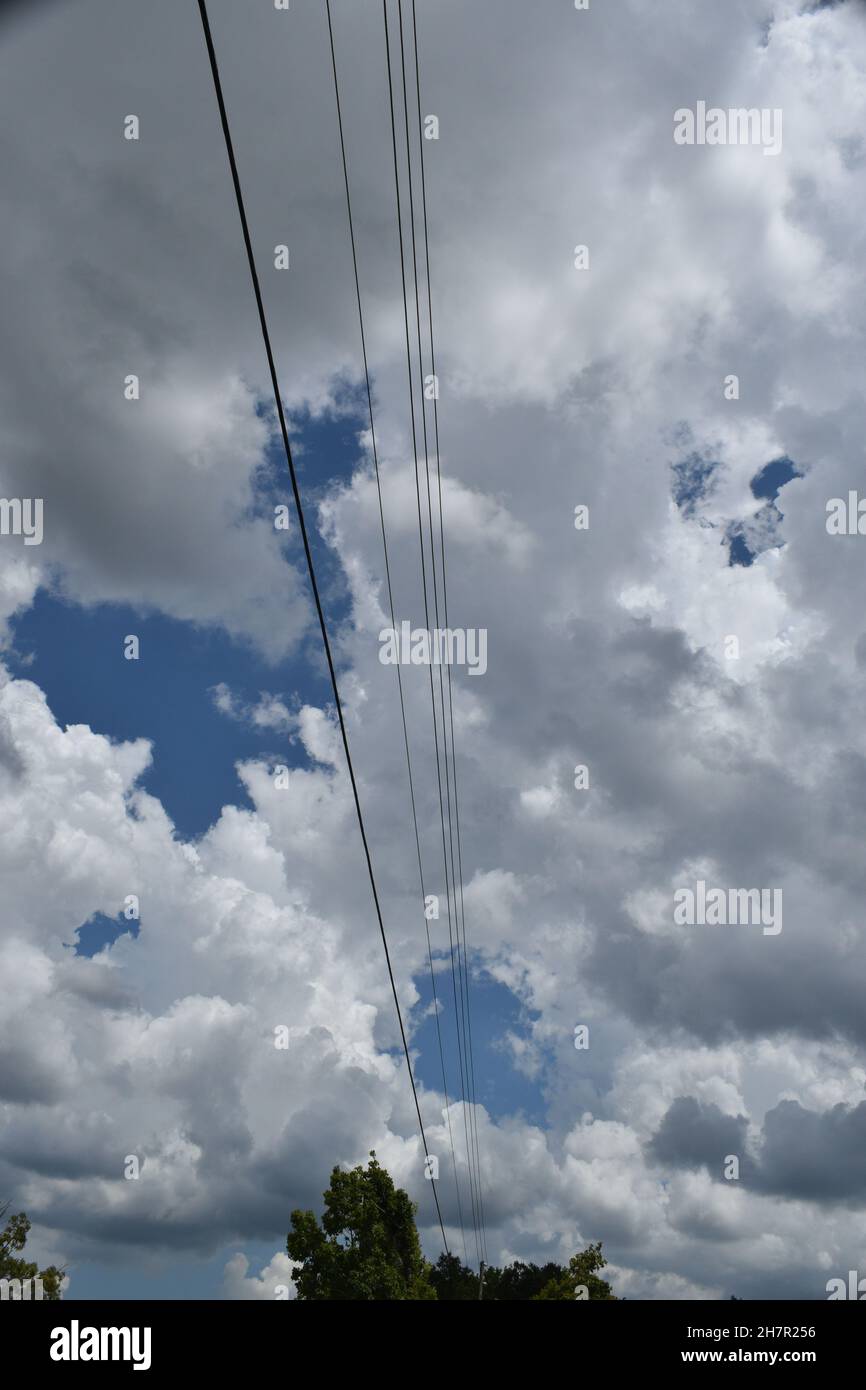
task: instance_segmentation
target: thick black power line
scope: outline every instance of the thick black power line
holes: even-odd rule
[[[464,955],[467,973],[467,1007],[469,1026],[468,1034],[475,1151],[483,1244],[485,1230],[480,1151],[477,1128],[477,1109],[468,983],[468,945],[466,932],[458,789],[454,729],[451,669],[447,668],[448,699],[450,723],[452,766],[458,860],[458,877],[460,893],[460,914],[462,922]],[[436,374],[429,247],[426,181],[424,159],[424,135],[422,127],[419,50],[417,25],[416,0],[412,0],[412,23],[421,186],[431,370],[436,381]],[[445,626],[449,628],[446,570],[438,414],[438,391],[433,396],[434,434],[438,490],[442,585]],[[486,1243],[484,1253],[486,1261]]]
[[[392,630],[397,631],[378,457],[371,387],[352,208],[330,0],[326,0],[326,9],[342,165],[364,374],[368,407],[387,589]],[[448,1094],[445,1060],[429,926],[425,910],[424,918],[435,1020],[442,1074],[447,1121],[460,1229],[466,1259],[466,1238]],[[396,668],[401,716],[422,902],[426,908],[426,896],[417,812],[401,670],[399,661]]]
[[[282,400],[236,162],[205,0],[198,0],[203,29],[249,267],[270,374],[274,398],[299,524],[310,582],[316,609],[333,692],[362,843],[395,1006],[425,1155],[429,1154],[426,1139],[381,909],[349,745],[336,674],[321,601],[288,434]],[[441,1232],[446,1251],[448,1245],[434,1179],[431,1183]]]
[[[411,350],[403,232],[403,220],[397,147],[396,123],[387,0],[383,0],[383,10],[397,216],[405,338],[409,391],[410,416],[415,470],[416,494],[425,621],[429,633],[430,625],[420,485],[420,475],[413,379],[414,375]],[[460,1024],[460,1008],[454,959],[454,939],[451,908],[451,890],[448,878],[448,859],[444,823],[444,807],[435,696],[431,661],[429,672],[444,862],[445,867],[447,915],[451,958],[451,970],[461,1089],[464,1100],[464,1128],[466,1123],[465,1100],[467,1092]],[[477,1255],[480,1261],[479,1227],[472,1169],[473,1157],[467,1133],[467,1164],[470,1175],[470,1191]]]

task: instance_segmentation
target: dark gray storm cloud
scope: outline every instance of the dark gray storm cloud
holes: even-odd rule
[[[685,1096],[675,1099],[646,1147],[650,1162],[667,1168],[704,1168],[714,1179],[725,1180],[725,1160],[732,1155],[740,1160],[737,1180],[756,1191],[797,1200],[860,1205],[866,1195],[866,1101],[854,1107],[840,1104],[822,1112],[807,1109],[795,1100],[783,1100],[766,1114],[760,1131],[751,1135],[748,1117],[726,1115],[716,1105]]]

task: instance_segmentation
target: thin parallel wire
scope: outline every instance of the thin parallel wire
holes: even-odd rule
[[[416,483],[416,496],[426,628],[429,633],[430,625],[423,525],[421,513],[420,478],[415,409],[412,380],[413,373],[409,332],[408,304],[405,275],[405,255],[403,239],[399,172],[397,158],[396,128],[387,5],[383,0],[394,166],[401,267],[401,282],[403,298],[410,408]],[[452,917],[452,897],[444,821],[444,804],[434,683],[431,663],[429,672],[430,688],[444,864],[452,983],[461,1088],[461,1094],[465,1097],[467,1090],[465,1052],[465,1043],[461,1035],[461,1005],[458,1001],[457,977],[454,966],[455,938]],[[478,1219],[471,1151],[467,1136],[467,1165],[470,1177],[470,1193],[477,1259],[481,1258]],[[454,896],[454,913],[456,919],[457,903]],[[466,1121],[464,1104],[464,1129]]]
[[[424,1128],[399,1001],[363,817],[328,633],[320,597],[299,488],[290,445],[282,400],[234,151],[205,0],[198,0],[198,4],[242,230],[270,375],[277,414],[296,507],[307,567],[329,672],[364,853],[398,1021],[424,1152],[428,1153]],[[447,1253],[448,1244],[434,1179],[431,1183],[444,1246]]]
[[[383,0],[383,7],[389,99],[401,270],[401,278],[408,377],[411,426],[415,469],[416,493],[425,617],[428,634],[430,629],[426,567],[421,502],[417,435],[413,383],[413,374],[409,327],[408,298],[406,288],[402,206],[397,149],[396,124],[387,1]],[[456,975],[454,964],[454,943],[447,855],[445,847],[444,814],[438,732],[432,668],[432,662],[429,671],[441,823],[446,877],[445,881],[453,995],[454,999],[461,1091],[465,1099],[466,1088]],[[473,1186],[470,1182],[470,1191],[477,1255],[481,1259],[478,1223]],[[471,1155],[467,1154],[468,1161],[471,1175]]]
[[[427,505],[432,573],[432,583],[436,632],[440,632],[436,553],[434,540],[424,372],[412,164],[402,0],[398,0],[398,8],[404,127],[406,136],[407,175],[419,375],[422,429],[425,465]],[[456,867],[451,799],[451,782],[448,755],[448,736],[442,664],[441,659],[438,664],[440,698],[442,714],[442,729],[451,883],[457,926],[457,971],[469,1097],[472,1102],[471,1064],[468,1049],[468,1037],[472,1027],[467,1016],[469,1011],[465,955],[460,946],[460,922],[457,905]],[[478,1201],[477,1174],[473,1175],[474,1145],[470,1136],[474,1112],[474,1108],[463,1106],[463,1118],[471,1190],[480,1225],[480,1206]],[[446,853],[446,876],[448,872],[448,857]]]
[[[372,450],[377,491],[387,589],[392,630],[397,632],[375,429],[370,377],[368,361],[349,180],[330,1],[326,0],[326,8],[342,164],[364,373],[369,414]],[[435,1020],[442,1074],[446,1113],[459,1220],[465,1259],[466,1255],[466,1239],[448,1093],[445,1061],[428,918],[424,910],[424,918]],[[422,902],[426,909],[426,896],[417,812],[400,662],[396,668],[407,769]]]
[[[412,18],[421,183],[431,368],[435,380],[436,373],[433,323],[426,185],[420,90],[420,69],[417,25],[416,0],[412,0]],[[448,696],[458,858],[458,876],[460,891],[460,913],[463,931],[464,955],[468,972],[468,946],[466,932],[459,808],[453,714],[451,671],[449,665],[447,671]],[[434,434],[438,490],[442,580],[445,627],[449,628],[442,494],[437,397],[437,392],[433,397]],[[469,1015],[469,1051],[475,1139],[476,1163],[483,1241],[485,1228],[481,1174],[480,1148],[477,1129],[477,1112],[470,1010]],[[485,1243],[485,1261],[487,1256]]]

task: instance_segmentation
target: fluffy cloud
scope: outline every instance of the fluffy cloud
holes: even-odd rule
[[[527,30],[525,5],[442,2],[422,15],[424,99],[442,118],[442,139],[428,151],[450,623],[488,629],[488,674],[454,681],[468,929],[477,961],[524,1009],[510,1051],[544,1096],[545,1123],[478,1113],[492,1256],[566,1257],[581,1241],[604,1238],[618,1288],[630,1297],[821,1296],[827,1272],[852,1267],[866,1230],[853,1168],[864,1100],[861,816],[865,806],[863,562],[857,539],[827,536],[824,503],[857,485],[862,469],[864,19],[860,8],[752,0],[700,12],[691,4],[546,7]],[[154,1248],[204,1252],[283,1232],[292,1205],[315,1205],[333,1162],[359,1162],[373,1146],[433,1220],[336,734],[326,710],[216,691],[225,713],[295,734],[309,759],[280,790],[261,763],[239,768],[253,810],[228,807],[196,846],[179,842],[163,807],[136,785],[151,755],[144,741],[117,746],[87,727],[59,729],[35,685],[9,679],[0,690],[0,853],[8,887],[1,948],[17,983],[0,1001],[7,1053],[0,1181],[39,1221],[38,1237],[69,1258]],[[25,139],[10,142],[20,209],[6,269],[11,298],[2,481],[6,495],[44,495],[47,539],[37,555],[2,544],[0,615],[9,617],[47,583],[81,603],[119,599],[242,636],[275,657],[298,645],[309,619],[292,548],[280,548],[268,508],[264,369],[195,14],[93,2],[9,38],[4,98],[34,112]],[[342,404],[359,365],[325,39],[318,6],[247,16],[215,2],[212,17],[257,245],[291,244],[294,271],[266,278],[275,344],[291,408]],[[363,433],[354,476],[320,496],[318,519],[346,582],[351,614],[337,635],[349,724],[407,1016],[424,961],[394,674],[377,659],[386,604],[377,499]],[[336,6],[397,618],[422,619],[379,30],[362,7]],[[784,152],[674,146],[672,110],[697,100],[784,108]],[[784,931],[675,926],[673,892],[696,879],[784,890]],[[440,877],[427,673],[408,668],[404,683],[425,863]],[[87,961],[64,946],[95,911],[114,915],[129,892],[141,896],[142,932]],[[761,1178],[723,1184],[701,1166],[748,1128]],[[780,456],[797,464],[768,532],[749,483]],[[257,1277],[239,1254],[226,1266],[226,1297],[264,1297],[286,1269],[279,1256]],[[728,527],[738,521],[770,546],[748,567],[729,565]],[[712,486],[689,508],[674,498],[686,462],[713,463]],[[441,1096],[421,1091],[432,1151],[449,1150]],[[124,112],[141,111],[143,139],[129,148],[119,134]],[[299,451],[305,491],[325,479],[319,460]],[[126,372],[141,373],[141,401],[122,401]],[[51,229],[39,212],[47,185],[57,193]],[[590,272],[572,267],[577,242],[591,247]],[[123,1179],[126,1154],[142,1159],[140,1180]],[[451,1184],[443,1182],[446,1218],[457,1241]],[[572,1046],[579,1022],[591,1028],[588,1052]],[[722,395],[728,373],[740,376],[740,400]],[[574,530],[576,505],[589,507],[590,530]],[[589,767],[589,789],[574,789],[575,765]]]
[[[211,692],[215,706],[222,713],[241,722],[248,722],[255,727],[285,731],[293,727],[293,716],[282,701],[278,697],[263,691],[255,704],[246,703],[238,699],[224,682],[220,682]]]
[[[277,1252],[267,1266],[257,1275],[248,1276],[249,1260],[241,1253],[237,1254],[226,1264],[223,1283],[223,1297],[230,1300],[258,1301],[271,1300],[275,1298],[290,1299],[296,1296],[292,1276],[294,1265],[285,1254]]]

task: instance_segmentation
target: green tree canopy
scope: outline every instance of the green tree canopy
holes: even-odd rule
[[[287,1254],[298,1265],[294,1277],[300,1300],[479,1300],[479,1275],[452,1253],[443,1252],[433,1267],[424,1260],[415,1223],[415,1206],[371,1153],[369,1164],[345,1171],[335,1166],[326,1192],[321,1224],[312,1211],[293,1210],[287,1242]],[[485,1267],[483,1298],[488,1301],[568,1299],[615,1300],[610,1285],[597,1274],[606,1264],[600,1242],[574,1255],[566,1268],[553,1262],[541,1266],[516,1260],[503,1268]]]
[[[493,1267],[485,1271],[484,1284],[484,1297],[491,1300],[502,1301],[524,1301],[535,1298],[547,1284],[564,1273],[562,1266],[552,1262],[540,1267],[534,1263],[517,1260],[501,1269]]]
[[[574,1255],[566,1268],[552,1261],[544,1265],[515,1261],[501,1268],[491,1266],[484,1270],[484,1301],[511,1301],[561,1299],[616,1300],[608,1282],[598,1277],[597,1273],[605,1264],[599,1242]],[[431,1271],[431,1280],[439,1300],[458,1300],[479,1299],[479,1279],[477,1273],[463,1264],[455,1255],[443,1253]]]
[[[423,1258],[414,1218],[416,1208],[405,1191],[397,1188],[371,1152],[368,1168],[360,1166],[346,1172],[335,1166],[324,1199],[325,1211],[320,1225],[313,1211],[293,1211],[286,1249],[291,1259],[302,1265],[294,1276],[300,1300],[427,1300],[437,1298],[430,1280],[430,1267]]]
[[[555,1276],[533,1297],[535,1301],[544,1300],[570,1300],[581,1299],[595,1301],[617,1301],[608,1282],[598,1277],[597,1271],[607,1265],[602,1253],[602,1242],[597,1242],[572,1257],[566,1270]]]
[[[10,1216],[0,1234],[0,1279],[25,1281],[39,1278],[42,1282],[44,1299],[54,1301],[60,1300],[63,1271],[51,1265],[39,1272],[37,1263],[16,1257],[24,1248],[31,1223],[23,1212]],[[0,1208],[0,1223],[5,1217],[8,1207],[8,1203]]]
[[[431,1272],[430,1278],[438,1300],[463,1301],[479,1298],[479,1278],[477,1273],[463,1264],[457,1256],[443,1251]]]

